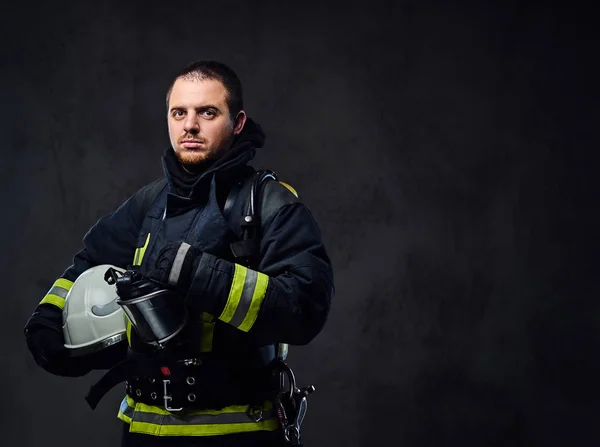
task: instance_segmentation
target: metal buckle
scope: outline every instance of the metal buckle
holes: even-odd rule
[[[306,414],[307,406],[307,396],[315,391],[315,387],[311,385],[301,389],[297,388],[295,376],[291,368],[284,362],[280,361],[279,369],[280,391],[276,400],[277,410],[284,433],[285,440],[292,445],[297,446],[302,445],[300,430]],[[286,407],[282,401],[287,401],[288,407],[294,414],[287,414]],[[286,377],[289,384],[289,390],[285,388]]]
[[[197,358],[188,358],[190,359],[186,359],[179,361],[181,362],[186,366],[199,366],[203,363],[201,359]]]
[[[170,412],[177,412],[183,410],[183,407],[179,408],[173,408],[169,406],[169,401],[173,400],[172,399],[172,397],[169,393],[168,395],[167,386],[170,382],[170,380],[164,379],[163,382],[163,389],[164,393],[163,396],[165,409]]]
[[[247,415],[255,422],[259,422],[264,419],[263,418],[263,410],[262,406],[249,406],[248,410],[247,411]]]
[[[286,441],[290,443],[295,446],[301,445],[301,438],[300,431],[302,423],[306,414],[307,402],[306,396],[302,396],[297,404],[297,413],[292,423],[287,425],[284,429],[284,434]]]

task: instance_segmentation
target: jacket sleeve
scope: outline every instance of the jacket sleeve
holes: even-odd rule
[[[307,207],[300,202],[285,205],[277,211],[264,228],[260,246],[261,260],[256,271],[203,252],[186,298],[190,308],[208,312],[222,321],[252,335],[262,344],[281,342],[296,345],[307,345],[322,329],[327,319],[334,290],[332,266],[321,237],[319,227]]]
[[[68,292],[79,275],[88,269],[96,265],[109,264],[124,268],[132,263],[139,231],[143,218],[142,202],[144,193],[148,189],[147,185],[124,202],[113,212],[100,218],[89,230],[83,238],[83,248],[75,254],[72,265],[67,268],[54,282],[35,310],[28,322],[26,327],[31,328],[38,324],[56,327],[61,321],[61,314]]]

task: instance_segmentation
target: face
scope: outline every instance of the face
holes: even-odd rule
[[[246,117],[243,111],[239,112],[235,120],[231,119],[226,99],[227,92],[221,81],[208,79],[204,80],[190,80],[179,78],[174,84],[170,95],[168,109],[168,128],[171,144],[179,161],[185,166],[196,165],[205,161],[218,158],[228,150],[235,135],[239,134],[243,128]]]

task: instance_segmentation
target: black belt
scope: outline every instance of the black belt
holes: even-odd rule
[[[126,381],[127,394],[138,402],[170,408],[219,409],[232,405],[262,404],[265,400],[274,398],[279,383],[277,374],[272,363],[260,366],[254,365],[247,367],[230,365],[221,361],[204,361],[197,358],[178,360],[158,361],[154,357],[142,354],[134,354],[127,359],[109,370],[90,390],[85,399],[93,410],[105,394],[121,382]]]
[[[127,394],[138,402],[165,407],[168,411],[177,411],[190,408],[197,409],[213,409],[218,410],[231,405],[258,405],[269,399],[276,397],[278,378],[273,368],[228,370],[223,368],[216,368],[211,365],[177,364],[169,367],[163,366],[159,375],[133,376],[127,380]]]

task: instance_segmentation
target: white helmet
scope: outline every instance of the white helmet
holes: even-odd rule
[[[121,275],[125,270],[106,264],[93,267],[82,273],[73,284],[66,297],[62,315],[65,346],[74,357],[89,354],[126,340],[126,332],[125,317],[122,307],[117,303],[118,297],[115,285],[117,271]]]

